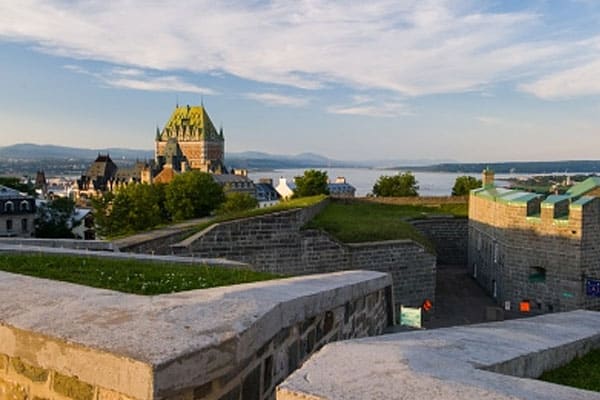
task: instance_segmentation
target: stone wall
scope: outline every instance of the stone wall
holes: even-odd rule
[[[426,219],[422,219],[410,221],[413,226],[433,244],[437,255],[437,264],[456,265],[467,265],[468,251],[468,218],[434,217],[433,216]]]
[[[172,247],[175,254],[207,258],[225,258],[246,263],[259,270],[290,275],[300,275],[356,269],[372,270],[390,273],[393,278],[396,303],[411,306],[420,306],[426,298],[434,300],[436,258],[421,245],[410,240],[375,242],[351,245],[339,242],[326,233],[319,230],[301,230],[302,226],[325,206],[320,203],[319,208],[313,207],[307,209],[287,211],[216,224]]]
[[[26,246],[30,247],[34,246],[41,247],[58,248],[84,250],[95,251],[118,251],[119,249],[114,246],[111,242],[100,240],[88,240],[66,239],[53,239],[31,238],[0,238],[0,244],[3,244],[13,246]]]
[[[388,275],[367,271],[350,271],[341,273],[320,275],[155,296],[138,296],[0,272],[0,399],[35,400],[179,400],[192,399],[225,400],[274,399],[276,386],[318,349],[332,341],[381,334],[394,320],[391,279]]]
[[[419,196],[415,197],[366,197],[358,198],[357,200],[377,203],[397,205],[429,205],[436,206],[442,204],[465,204],[469,201],[467,196]]]

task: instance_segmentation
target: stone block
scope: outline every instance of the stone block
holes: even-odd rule
[[[49,375],[49,371],[29,364],[22,361],[19,357],[11,359],[11,365],[15,372],[21,375],[26,377],[30,380],[34,382],[45,382]]]
[[[94,396],[94,387],[91,385],[81,381],[78,378],[66,376],[58,373],[55,373],[53,381],[53,390],[74,400],[93,400]]]
[[[14,383],[8,382],[0,378],[0,399],[15,400],[28,400],[28,397],[26,388],[18,384]]]

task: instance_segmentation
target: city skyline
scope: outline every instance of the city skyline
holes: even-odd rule
[[[0,135],[3,145],[27,142],[92,148],[117,147],[152,149],[156,126],[162,127],[177,104],[204,104],[216,125],[224,124],[227,152],[254,150],[277,154],[317,153],[340,160],[391,159],[452,159],[465,162],[514,160],[598,159],[596,149],[600,144],[600,82],[594,78],[600,74],[600,6],[591,1],[545,2],[466,1],[404,2],[387,1],[330,3],[315,1],[192,2],[164,2],[154,5],[131,2],[28,1],[0,4],[0,75],[3,81],[0,99]]]

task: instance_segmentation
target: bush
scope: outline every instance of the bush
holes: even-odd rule
[[[313,169],[305,171],[303,176],[296,177],[295,180],[296,187],[294,190],[293,198],[313,196],[324,194],[329,194],[328,185],[328,179],[327,172]]]
[[[479,188],[482,186],[482,181],[471,176],[460,176],[456,178],[455,183],[452,189],[452,196],[461,196],[468,195],[471,190]]]
[[[255,208],[259,205],[257,199],[249,194],[245,193],[240,193],[234,192],[226,194],[226,199],[224,203],[222,203],[217,212],[222,215],[225,214],[231,214],[241,212]]]
[[[222,187],[216,183],[210,174],[196,171],[192,171],[175,176],[173,180],[166,188],[166,208],[173,220],[182,220],[207,216],[221,204],[225,200],[225,196]]]
[[[419,187],[415,177],[410,171],[402,174],[398,174],[393,176],[380,176],[380,177],[373,187],[373,195],[380,197],[405,197],[418,196],[418,191]]]

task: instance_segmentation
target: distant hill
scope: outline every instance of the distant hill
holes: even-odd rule
[[[151,150],[141,150],[118,148],[90,149],[51,145],[43,145],[27,143],[23,143],[2,147],[0,147],[0,157],[8,159],[21,160],[49,160],[56,159],[66,160],[70,159],[77,160],[94,160],[99,153],[109,153],[113,159],[125,159],[129,160],[153,158],[155,153]]]
[[[564,160],[562,161],[531,161],[484,163],[445,163],[426,166],[413,166],[409,168],[414,171],[435,172],[470,173],[481,173],[487,166],[497,173],[512,173],[535,174],[569,173],[588,172],[596,173],[600,171],[600,160]],[[405,169],[409,167],[396,167],[393,169]]]

